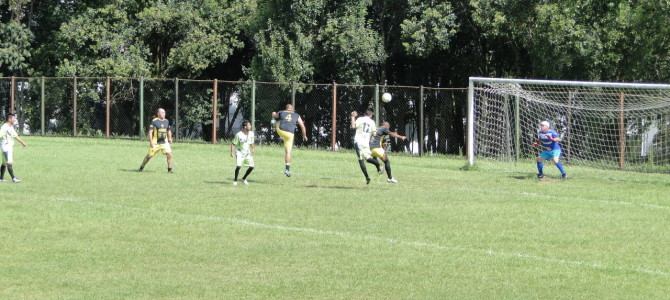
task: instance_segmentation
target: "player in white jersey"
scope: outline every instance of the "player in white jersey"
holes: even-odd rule
[[[230,156],[236,158],[236,164],[235,175],[233,184],[237,186],[238,175],[242,166],[246,161],[248,168],[242,179],[244,184],[248,185],[247,178],[254,168],[254,164],[253,155],[255,151],[254,139],[255,141],[254,133],[251,129],[251,122],[245,119],[242,124],[242,129],[235,136],[230,147]]]
[[[7,170],[12,178],[12,181],[16,183],[22,181],[16,177],[15,177],[13,169],[13,152],[14,140],[18,141],[23,147],[27,146],[25,142],[19,137],[14,127],[17,121],[16,116],[11,113],[7,115],[7,119],[5,123],[0,127],[0,144],[2,152],[2,165],[0,168],[0,181],[4,181],[5,170]]]
[[[376,129],[376,125],[372,117],[375,112],[371,109],[366,109],[366,115],[357,118],[358,114],[355,111],[351,113],[351,127],[356,129],[354,140],[354,146],[358,157],[359,165],[366,179],[366,184],[369,184],[370,180],[365,163],[365,161],[374,165],[379,173],[380,167],[378,160],[372,158],[372,155],[370,147],[370,140]]]

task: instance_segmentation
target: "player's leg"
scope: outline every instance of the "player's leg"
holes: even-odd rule
[[[169,144],[165,144],[161,146],[163,153],[165,153],[167,162],[167,169],[169,173],[173,173],[173,154],[171,148]]]
[[[556,166],[560,172],[563,179],[565,179],[567,178],[567,174],[562,163],[560,161],[560,150],[554,150],[553,153],[553,158],[552,158]]]
[[[543,157],[542,157],[544,153],[541,153],[537,158],[536,164],[537,166],[538,174],[537,172],[537,177],[541,179],[542,178],[544,177],[543,170],[544,165],[543,162]]]
[[[234,173],[234,184],[236,184],[238,180],[239,172],[241,168],[241,166],[239,165],[237,166],[236,167]]]
[[[370,162],[370,160],[367,161],[372,164],[376,167],[378,174],[382,174],[383,172],[380,165],[379,161],[376,159],[378,158],[384,161],[384,156],[385,152],[383,148],[379,147],[377,148],[373,148],[371,151],[372,158],[373,162]]]
[[[245,184],[248,184],[247,179],[248,177],[254,169],[254,162],[253,157],[250,153],[247,157],[247,161],[248,165],[249,166],[244,175],[243,178],[242,178]]]
[[[366,185],[367,183],[368,185],[371,180],[368,174],[367,169],[365,162],[366,160],[371,158],[370,154],[369,153],[369,148],[367,148],[367,150],[356,143],[354,143],[354,147],[356,151],[360,168],[366,180]]]
[[[2,165],[0,167],[0,181],[4,181],[4,176],[6,169],[6,162],[4,152],[3,153],[2,157],[3,155]]]
[[[0,167],[0,181],[4,181],[4,178],[5,172],[7,168],[7,157],[6,153],[3,148],[2,155],[2,164]]]
[[[144,168],[151,159],[155,156],[158,151],[157,147],[153,147],[155,148],[149,148],[148,152],[143,161],[138,171],[141,172],[142,172]]]
[[[20,181],[15,175],[13,169],[13,151],[10,149],[6,151],[3,151],[3,166],[6,166],[6,169],[12,179],[12,181],[16,182],[20,182]],[[4,172],[1,173],[3,173],[1,177],[0,178],[4,178]]]
[[[367,162],[375,166],[378,173],[382,172],[381,171],[380,164],[378,160],[375,158],[371,157],[365,160],[367,161]]]
[[[367,170],[367,168],[365,164],[364,160],[360,159],[358,160],[360,168],[365,177],[366,181],[366,185],[367,183],[368,185],[371,180],[369,177]]]
[[[288,132],[283,131],[279,129],[275,130],[282,139],[284,143],[284,147],[285,153],[284,157],[285,163],[285,167],[284,174],[288,177],[290,177],[290,167],[292,160],[293,134]]]
[[[392,173],[390,160],[385,152],[383,160],[386,173],[387,173],[387,181],[390,183],[397,183],[397,180],[393,178]]]
[[[237,185],[238,177],[239,177],[239,173],[241,169],[244,159],[244,158],[241,152],[240,151],[236,151],[236,157],[235,155],[236,161],[236,167],[234,173],[234,178],[233,185]]]

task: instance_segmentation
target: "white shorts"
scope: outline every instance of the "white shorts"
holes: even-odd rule
[[[5,151],[4,147],[3,146],[2,157],[3,164],[13,164],[13,149],[6,149],[9,151]]]
[[[362,145],[358,143],[355,143],[355,147],[357,155],[359,160],[366,160],[372,157],[372,153],[369,144],[364,144]]]
[[[252,167],[254,167],[254,161],[253,157],[251,153],[245,153],[238,151],[236,151],[236,166],[241,167],[246,161],[247,166]]]

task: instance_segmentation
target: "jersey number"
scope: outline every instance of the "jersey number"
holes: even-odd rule
[[[363,132],[366,133],[370,133],[371,131],[371,126],[369,124],[365,123],[363,125]]]
[[[292,116],[291,114],[287,114],[285,118],[285,119],[287,122],[291,122],[292,120]]]

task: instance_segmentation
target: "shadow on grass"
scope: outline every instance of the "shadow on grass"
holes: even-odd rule
[[[537,178],[535,174],[531,173],[518,173],[520,174],[510,175],[509,177],[514,179],[521,180],[537,180]]]
[[[327,189],[346,190],[353,190],[366,188],[364,187],[344,186],[339,185],[333,186],[323,185],[309,184],[311,185],[306,185],[303,187],[308,188],[318,188]]]
[[[141,172],[137,169],[119,169],[119,171],[132,173],[153,173],[157,172],[153,170],[146,170],[146,169]]]
[[[225,181],[204,181],[204,183],[209,184],[232,184],[232,180],[229,180]]]

